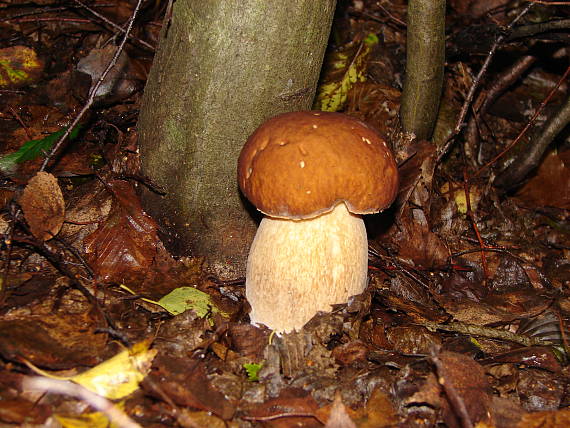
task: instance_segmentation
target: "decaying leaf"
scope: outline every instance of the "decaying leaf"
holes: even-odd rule
[[[75,416],[67,416],[56,414],[53,417],[61,424],[62,428],[116,428],[119,426],[108,419],[108,418],[103,412],[91,412]],[[124,408],[124,402],[120,402],[114,405],[123,410]]]
[[[318,411],[318,405],[312,396],[307,392],[298,388],[288,388],[281,391],[280,396],[268,400],[263,403],[257,405],[248,412],[247,420],[263,422],[274,428],[283,428],[295,426],[306,426],[311,422],[315,424],[307,426],[320,426],[318,422],[320,415]]]
[[[204,411],[192,411],[188,409],[182,408],[180,410],[180,414],[177,420],[181,427],[190,427],[188,428],[197,427],[220,428],[226,428],[228,425],[224,420],[214,415],[210,412]]]
[[[462,426],[457,419],[459,402],[461,400],[470,419],[474,423],[490,423],[492,418],[491,411],[491,400],[490,387],[485,375],[484,368],[466,355],[450,352],[443,352],[433,359],[437,368],[438,381],[445,392],[447,406],[444,406],[444,419],[449,426]]]
[[[0,49],[0,88],[15,88],[31,84],[39,78],[43,70],[44,66],[43,62],[39,59],[35,51],[29,47],[23,46],[14,46]]]
[[[556,411],[545,411],[525,414],[515,428],[548,428],[565,427],[570,426],[570,409],[563,409]]]
[[[51,174],[44,172],[38,172],[28,183],[19,201],[24,213],[25,218],[33,235],[38,239],[44,241],[51,239],[58,233],[62,226],[64,219],[65,207],[62,193],[56,178]]]
[[[40,374],[51,378],[63,380],[70,380],[81,385],[92,392],[113,400],[123,398],[134,392],[138,388],[139,384],[149,372],[152,361],[156,355],[157,351],[149,349],[151,341],[147,340],[135,344],[131,349],[125,349],[113,357],[94,367],[80,374],[69,377],[64,377],[54,376],[28,363],[31,369]]]
[[[342,401],[340,393],[337,392],[330,411],[330,415],[326,424],[324,428],[356,428],[356,424],[352,420],[348,414],[345,406]]]
[[[348,93],[352,86],[357,82],[364,82],[367,66],[366,62],[372,49],[379,41],[377,36],[373,34],[369,34],[363,41],[355,41],[335,52],[328,58],[325,61],[329,66],[323,82],[319,88],[317,96],[313,107],[318,110],[329,111],[338,111],[343,107],[347,99]]]
[[[536,173],[529,181],[525,183],[517,193],[517,198],[527,205],[543,207],[550,206],[568,210],[570,207],[570,151],[559,153],[556,151],[551,151],[543,160]],[[550,189],[553,191],[545,191],[545,189]]]
[[[225,420],[231,419],[235,412],[236,404],[213,386],[206,371],[206,364],[200,359],[189,358],[187,354],[182,358],[176,358],[161,352],[153,364],[153,370],[150,375],[151,379],[170,397],[175,404],[209,412],[220,417]]]
[[[398,420],[397,413],[388,395],[379,388],[376,388],[372,393],[366,405],[363,409],[359,409],[352,419],[357,422],[357,426],[360,428],[379,428],[396,426]]]
[[[79,310],[76,314],[68,314],[64,317],[55,314],[37,313],[32,316],[25,316],[18,319],[3,317],[0,321],[0,355],[4,360],[17,361],[22,357],[35,364],[55,370],[69,369],[78,366],[92,366],[101,362],[105,344],[105,335],[95,334],[96,323],[86,310]],[[34,280],[31,285],[37,287],[46,286],[46,284]],[[43,300],[47,300],[44,294]]]
[[[136,273],[147,273],[157,257],[157,245],[159,241],[157,234],[155,221],[144,212],[132,186],[125,181],[115,180],[107,183],[108,189],[112,191],[114,199],[110,214],[106,221],[93,233],[85,239],[85,248],[88,262],[98,276],[105,281],[121,283],[134,278]]]

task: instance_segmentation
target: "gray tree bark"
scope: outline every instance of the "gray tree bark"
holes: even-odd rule
[[[144,208],[157,220],[166,233],[165,243],[174,254],[204,256],[211,270],[223,279],[244,275],[248,250],[257,226],[240,195],[236,179],[236,164],[240,150],[249,135],[266,119],[281,112],[308,109],[313,99],[328,38],[336,0],[289,0],[285,1],[247,0],[176,0],[173,5],[172,19],[163,26],[160,43],[145,90],[139,121],[139,136],[143,173],[168,192],[162,197],[145,189],[143,196]]]

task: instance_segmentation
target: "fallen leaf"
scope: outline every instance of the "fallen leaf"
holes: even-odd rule
[[[61,424],[62,428],[119,428],[117,424],[113,423],[103,412],[91,412],[90,413],[86,413],[76,416],[67,416],[56,414],[53,417]],[[114,405],[124,411],[124,402],[120,402]]]
[[[153,365],[153,371],[150,376],[176,404],[210,412],[225,420],[229,420],[233,417],[235,410],[235,404],[228,400],[226,396],[213,387],[211,382],[207,375],[205,363],[199,360],[188,358],[176,358],[160,353]]]
[[[113,400],[123,398],[129,395],[137,389],[140,383],[149,372],[152,361],[156,355],[157,351],[149,349],[151,341],[146,340],[136,344],[130,349],[125,349],[113,357],[94,367],[78,375],[67,377],[61,377],[52,375],[28,363],[31,369],[37,373],[47,377],[62,380],[69,380],[81,385],[87,389],[97,394]]]
[[[358,428],[375,428],[392,427],[398,425],[398,416],[394,407],[388,395],[379,388],[376,388],[372,393],[366,404],[365,408],[360,410],[357,415],[353,416],[353,420],[356,420]]]
[[[348,414],[345,406],[342,401],[340,393],[337,392],[330,411],[330,415],[324,428],[357,428],[356,424],[352,420]]]
[[[16,88],[32,84],[39,79],[43,71],[44,65],[33,49],[25,46],[14,46],[0,49],[0,88]]]
[[[261,422],[265,425],[272,428],[286,428],[294,426],[309,427],[318,427],[323,425],[316,419],[319,415],[318,410],[318,405],[308,392],[297,388],[289,388],[281,391],[279,397],[270,399],[247,412],[247,419]]]
[[[51,411],[48,405],[24,400],[20,398],[18,399],[0,399],[0,421],[6,424],[16,424],[19,426],[42,426],[50,415]],[[5,425],[8,426],[16,426],[16,425]]]
[[[28,183],[19,202],[22,208],[26,220],[33,235],[39,240],[46,241],[54,237],[60,231],[64,220],[65,206],[62,193],[56,177],[46,172],[38,172]]]
[[[314,104],[314,108],[318,110],[329,111],[337,111],[341,109],[346,102],[349,90],[355,83],[364,81],[367,67],[366,62],[373,46],[379,43],[378,37],[371,33],[362,41],[356,41],[352,42],[340,50],[333,53],[329,58],[325,59],[325,64],[329,66],[325,68],[325,82],[320,85]]]
[[[570,426],[570,409],[562,409],[557,411],[544,411],[525,414],[515,428],[553,428],[566,427]]]
[[[86,238],[84,243],[87,260],[92,268],[100,279],[106,282],[124,283],[136,276],[137,272],[141,276],[148,274],[149,267],[153,265],[157,252],[157,245],[159,241],[156,222],[144,212],[132,186],[125,181],[113,180],[107,184],[113,195],[113,202],[111,210],[107,219],[97,230]]]
[[[198,316],[202,318],[207,316],[209,314],[221,313],[222,317],[228,315],[220,311],[212,301],[210,295],[192,287],[179,287],[163,297],[156,303],[173,315],[178,315],[188,310],[194,310]]]
[[[570,207],[570,162],[563,160],[569,157],[566,153],[570,151],[560,154],[554,150],[549,152],[542,162],[537,170],[535,175],[522,186],[515,196],[526,205],[533,207],[545,207],[550,206],[568,210]],[[544,191],[549,188],[552,191]]]
[[[462,400],[465,406],[466,411],[473,423],[489,423],[491,420],[491,402],[492,398],[489,384],[482,366],[469,357],[461,354],[450,352],[442,352],[435,358],[439,358],[440,364],[437,368],[438,381],[445,391],[445,396],[447,405],[444,409],[444,419],[449,426],[462,426],[457,419],[457,404],[455,400],[458,398]],[[453,389],[456,396],[451,393]]]
[[[99,354],[103,352],[105,341],[104,335],[95,334],[96,323],[86,311],[75,314],[68,313],[64,316],[46,314],[18,319],[4,320],[0,321],[0,355],[7,360],[16,361],[25,358],[35,364],[55,370],[69,369],[78,365],[91,366],[100,362]]]

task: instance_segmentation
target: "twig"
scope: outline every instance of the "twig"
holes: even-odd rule
[[[89,278],[93,278],[95,275],[92,269],[82,256],[80,252],[77,249],[70,245],[62,239],[57,236],[54,236],[53,239],[58,242],[77,259],[82,267],[88,272]]]
[[[9,109],[13,116],[23,129],[27,136],[28,140],[32,140],[32,136],[30,135],[29,130],[25,123],[23,121],[19,114],[10,106],[8,106]]]
[[[559,87],[562,83],[567,78],[570,73],[570,65],[563,75],[549,93],[535,112],[532,117],[529,121],[517,136],[507,147],[491,160],[480,168],[475,174],[475,177],[479,176],[484,170],[493,164],[501,158],[518,143],[530,128],[533,123],[535,122],[539,115],[550,100],[554,95]]]
[[[561,5],[565,6],[570,5],[570,2],[566,1],[557,1],[539,0],[529,0],[530,2],[538,4],[549,5]]]
[[[126,30],[90,7],[79,0],[74,0],[76,3],[85,9],[90,13],[98,18],[108,25],[117,30],[123,33],[126,33]],[[147,48],[154,52],[155,51],[155,47],[143,40],[133,36],[128,35],[129,38],[136,41]]]
[[[447,324],[443,324],[427,321],[422,325],[431,331],[441,330],[445,331],[496,339],[512,342],[525,346],[550,346],[554,343],[539,338],[535,338],[510,332],[506,330],[496,329],[482,326],[459,322],[452,322]]]
[[[4,254],[5,258],[3,265],[3,269],[1,281],[0,286],[0,308],[2,308],[10,296],[10,293],[8,289],[8,282],[10,266],[10,263],[13,246],[14,220],[9,225],[7,236],[4,240],[7,250]],[[13,203],[10,205],[10,209],[15,212],[12,213],[12,218],[15,218],[18,214],[18,210]]]
[[[557,30],[568,30],[570,27],[570,19],[561,19],[559,20],[549,21],[541,23],[533,24],[526,25],[515,28],[508,36],[507,41],[515,40],[515,39],[533,36],[537,34],[545,33]]]
[[[97,410],[105,414],[112,423],[122,428],[141,428],[141,425],[132,420],[128,415],[110,401],[103,397],[92,392],[80,385],[69,381],[65,381],[43,377],[26,377],[23,381],[23,388],[65,395],[69,395],[84,401]]]
[[[53,12],[67,11],[69,9],[66,5],[65,7],[43,8],[39,10],[34,10],[26,12],[5,17],[0,18],[0,22],[12,21],[20,18],[48,13]]]
[[[446,371],[442,361],[438,356],[435,350],[431,352],[430,360],[435,367],[438,379],[438,382],[442,387],[451,405],[452,409],[458,418],[463,428],[473,428],[473,424],[462,396],[458,392],[452,383],[447,380]]]
[[[313,418],[325,426],[326,421],[321,420],[315,413],[305,412],[283,412],[281,413],[276,413],[272,415],[264,416],[243,416],[241,419],[248,421],[261,421],[259,422],[267,421],[271,421],[283,418],[294,417],[298,417]]]
[[[90,24],[92,21],[88,19],[84,18],[60,17],[36,17],[34,18],[19,18],[10,20],[11,22],[19,24],[24,23],[29,23],[50,22],[63,22],[79,24]]]
[[[488,246],[484,243],[479,231],[474,214],[472,210],[470,199],[469,184],[469,180],[467,176],[467,172],[468,171],[464,170],[463,177],[464,190],[466,201],[467,209],[466,213],[471,222],[471,224],[475,233],[480,247],[481,253],[481,260],[484,276],[484,280],[486,283],[489,276],[488,272],[486,254],[484,250]]]
[[[47,259],[50,263],[70,280],[71,286],[81,292],[86,298],[101,315],[106,323],[113,328],[115,328],[114,322],[102,308],[98,300],[80,281],[75,273],[67,267],[66,263],[62,259],[58,252],[53,250],[46,242],[39,241],[34,238],[30,238],[15,236],[13,238],[13,242],[20,245],[29,246],[33,248]],[[24,229],[26,229],[23,224]]]
[[[378,3],[377,4],[377,5],[381,11],[385,13],[389,20],[390,20],[397,24],[397,26],[404,28],[406,28],[407,24],[403,21],[396,17],[391,14],[388,10]],[[378,22],[382,24],[386,24],[386,21],[374,15],[364,12],[356,12],[355,10],[355,13],[372,20]]]
[[[474,80],[462,107],[454,129],[445,141],[441,148],[438,151],[436,158],[436,164],[440,163],[444,156],[446,155],[453,144],[457,136],[462,130],[464,125],[464,121],[474,97],[474,96],[480,85],[484,74],[485,74],[496,52],[506,38],[505,34],[499,34],[495,40],[482,66]],[[535,5],[533,3],[529,3],[509,24],[506,28],[507,32]]]
[[[68,137],[75,128],[79,122],[89,109],[93,103],[97,92],[105,79],[111,70],[115,65],[126,44],[136,16],[141,6],[142,0],[138,0],[134,10],[129,19],[127,27],[124,36],[113,57],[95,85],[91,89],[87,101],[79,113],[72,122],[44,160],[40,169],[40,171],[44,171],[52,158],[54,158]]]
[[[473,152],[479,143],[479,134],[477,124],[477,119],[485,114],[488,109],[503,92],[518,80],[523,73],[533,64],[536,62],[536,57],[529,55],[525,55],[520,58],[506,70],[500,74],[490,86],[480,107],[476,111],[474,108],[474,115],[469,121],[465,138],[467,144]],[[479,158],[476,162],[479,163]]]

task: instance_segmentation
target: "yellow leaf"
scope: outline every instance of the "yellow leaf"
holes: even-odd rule
[[[325,76],[317,92],[317,96],[314,105],[314,109],[325,111],[337,111],[341,109],[346,102],[349,91],[356,82],[362,82],[366,80],[367,60],[373,46],[378,43],[378,39],[374,34],[370,34],[362,41],[356,43],[352,42],[344,47],[339,51],[333,53],[325,59]]]
[[[25,46],[14,46],[0,49],[0,88],[13,87],[18,87],[30,84],[37,80],[40,76],[43,70],[44,64],[37,56],[36,52],[32,49]]]
[[[449,194],[453,198],[456,205],[459,213],[463,214],[467,214],[467,200],[464,188],[451,188],[450,183],[445,183],[441,186],[440,190],[442,194]],[[478,204],[481,198],[482,191],[477,187],[471,186],[469,189],[470,203],[472,211],[474,212],[477,210]]]
[[[101,412],[91,412],[93,413],[88,413],[77,416],[64,416],[55,414],[54,416],[57,421],[61,424],[62,428],[117,428],[117,425],[109,420],[105,414]],[[114,404],[121,409],[124,409],[124,402]]]
[[[157,351],[148,349],[152,340],[146,340],[136,344],[130,349],[125,349],[113,357],[94,367],[80,374],[74,376],[66,377],[55,376],[36,367],[27,361],[28,366],[37,373],[50,378],[62,380],[69,380],[81,385],[87,389],[97,394],[112,400],[122,398],[127,396],[138,389],[139,384],[149,372],[152,361],[156,355]]]
[[[464,190],[462,189],[455,192],[455,202],[457,206],[458,211],[462,214],[466,214],[468,209],[467,202],[467,198]],[[472,211],[476,211],[481,195],[481,193],[479,189],[475,187],[471,187],[469,191],[470,203]]]

